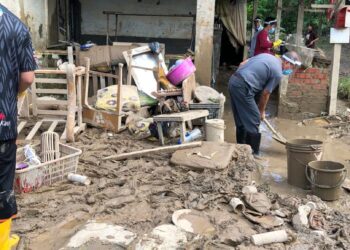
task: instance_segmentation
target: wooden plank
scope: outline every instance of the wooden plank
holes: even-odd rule
[[[77,89],[76,100],[77,104],[76,104],[78,108],[78,126],[81,126],[83,124],[82,113],[82,76],[77,76]]]
[[[67,126],[65,126],[65,128],[60,138],[60,140],[65,141],[67,141]],[[74,124],[73,131],[75,131],[75,122]]]
[[[341,53],[342,45],[340,44],[334,44],[333,60],[332,64],[331,81],[329,89],[330,100],[329,101],[329,115],[336,115],[337,107],[338,86],[339,80],[339,75],[340,65]]]
[[[119,63],[118,65],[119,71],[119,81],[117,91],[117,99],[116,112],[118,117],[117,128],[118,132],[121,127],[121,125],[122,117],[120,116],[122,112],[122,88],[123,70],[123,64]]]
[[[316,9],[332,9],[336,6],[333,4],[311,4],[311,8]]]
[[[48,122],[53,123],[51,122],[57,121],[59,123],[66,123],[66,120],[57,119],[53,118],[45,118],[41,120],[44,122]]]
[[[66,136],[67,134],[67,142],[74,142],[75,138],[74,137],[75,115],[76,111],[76,94],[75,77],[75,73],[74,75],[75,68],[74,64],[69,64],[67,68],[67,76],[68,98],[68,110],[66,127],[67,131]]]
[[[277,24],[275,36],[275,40],[278,40],[280,36],[281,21],[282,19],[281,20],[283,5],[283,0],[277,0],[277,15],[276,20],[277,18]]]
[[[202,142],[194,142],[190,143],[179,145],[170,146],[153,148],[154,149],[147,149],[133,152],[110,156],[102,159],[103,161],[110,160],[124,160],[132,158],[139,157],[146,155],[151,155],[154,153],[159,153],[170,152],[182,149],[186,149],[190,148],[199,147],[202,145]]]
[[[258,0],[254,0],[253,3],[253,9],[252,24],[251,37],[251,41],[253,37],[255,32],[254,20],[257,16],[257,13],[259,1]]]
[[[91,75],[95,75],[100,76],[112,78],[117,78],[117,76],[113,74],[100,72],[90,70],[89,72]]]
[[[209,111],[207,110],[192,110],[188,111],[179,113],[167,114],[160,115],[153,117],[154,121],[157,122],[163,122],[167,121],[172,122],[170,121],[178,122],[182,122],[196,119],[204,117],[206,117],[209,115]]]
[[[182,87],[183,95],[184,102],[188,104],[187,105],[192,101],[195,88],[196,88],[196,83],[195,74],[191,74],[187,79],[183,81]]]
[[[68,74],[66,72],[62,70],[46,69],[38,69],[40,70],[35,70],[35,74],[53,74],[64,75]]]
[[[65,79],[49,78],[35,78],[35,82],[38,83],[45,83],[60,84],[67,84],[67,80]]]
[[[98,79],[96,75],[94,75],[92,76],[93,80],[93,85],[92,83],[93,89],[93,94],[96,95],[98,90]]]
[[[112,78],[108,77],[107,80],[107,86],[110,86],[114,84],[114,78]]]
[[[43,122],[44,121],[40,121],[38,122],[37,122],[33,128],[25,139],[27,141],[33,140],[31,139],[34,137],[38,130],[41,126]]]
[[[67,115],[68,111],[56,110],[42,110],[38,109],[37,112],[38,115],[50,115],[65,116]]]
[[[305,9],[304,12],[313,13],[323,13],[327,10],[321,10],[323,9],[319,10],[321,9]]]
[[[197,1],[196,22],[196,36],[195,40],[196,70],[196,77],[199,83],[203,85],[210,86],[212,78],[212,68],[213,46],[214,27],[215,7],[215,1],[209,0],[201,0]],[[246,23],[246,10],[242,14],[245,25]],[[243,34],[246,34],[246,29],[245,27],[243,31],[242,29]]]
[[[297,27],[297,38],[296,45],[299,46],[301,45],[301,43],[303,35],[304,16],[304,7],[305,5],[304,0],[299,0],[298,12]]]
[[[104,77],[100,77],[100,89],[102,89],[106,87],[106,82]]]
[[[37,105],[56,105],[65,106],[67,105],[67,101],[65,100],[45,100],[37,99]]]
[[[53,121],[48,130],[50,132],[54,132],[54,131],[57,126],[59,122],[56,120],[57,121]]]
[[[74,64],[73,52],[73,48],[72,46],[68,46],[67,50],[68,54],[68,63],[70,64]]]
[[[64,95],[68,94],[68,93],[67,89],[36,89],[36,93],[41,94],[66,94]]]
[[[27,121],[21,121],[17,128],[17,133],[19,134],[25,126],[27,123]]]

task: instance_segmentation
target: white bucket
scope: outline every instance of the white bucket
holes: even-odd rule
[[[226,129],[224,120],[220,119],[211,119],[206,121],[206,139],[207,141],[220,142],[224,142],[224,130]]]

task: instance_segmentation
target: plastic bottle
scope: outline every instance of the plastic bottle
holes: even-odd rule
[[[197,128],[191,131],[192,132],[187,132],[185,136],[185,143],[191,142],[202,137],[202,133],[200,129]],[[178,144],[182,144],[183,143],[180,138],[178,141]]]

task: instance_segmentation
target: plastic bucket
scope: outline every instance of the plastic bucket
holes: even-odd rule
[[[192,61],[193,60],[189,57],[188,57],[179,65],[177,66],[168,73],[166,77],[173,85],[177,85],[187,78],[193,73],[196,71],[196,68]]]
[[[311,184],[312,190],[315,195],[326,201],[333,201],[339,199],[341,190],[340,188],[344,181],[347,175],[347,170],[343,164],[337,162],[329,161],[314,161],[309,163],[306,169],[306,176],[308,180]]]
[[[305,175],[305,171],[306,167],[309,162],[318,160],[318,161],[322,159],[323,151],[323,143],[322,141],[306,139],[295,139],[287,142],[286,145],[287,155],[288,177],[288,184],[299,187],[305,189],[310,189],[310,183],[307,179]]]
[[[226,129],[224,120],[220,119],[211,119],[206,121],[206,139],[207,141],[218,142],[224,142],[224,130]]]

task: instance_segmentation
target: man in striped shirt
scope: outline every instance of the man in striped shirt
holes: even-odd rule
[[[32,83],[34,79],[34,71],[37,66],[33,54],[33,49],[29,31],[25,26],[18,18],[2,5],[0,3],[0,243],[1,249],[9,249],[18,242],[19,238],[14,236],[10,236],[11,221],[17,212],[17,207],[13,189],[16,161],[16,152],[17,148],[16,144],[17,132],[17,96],[24,92]]]

